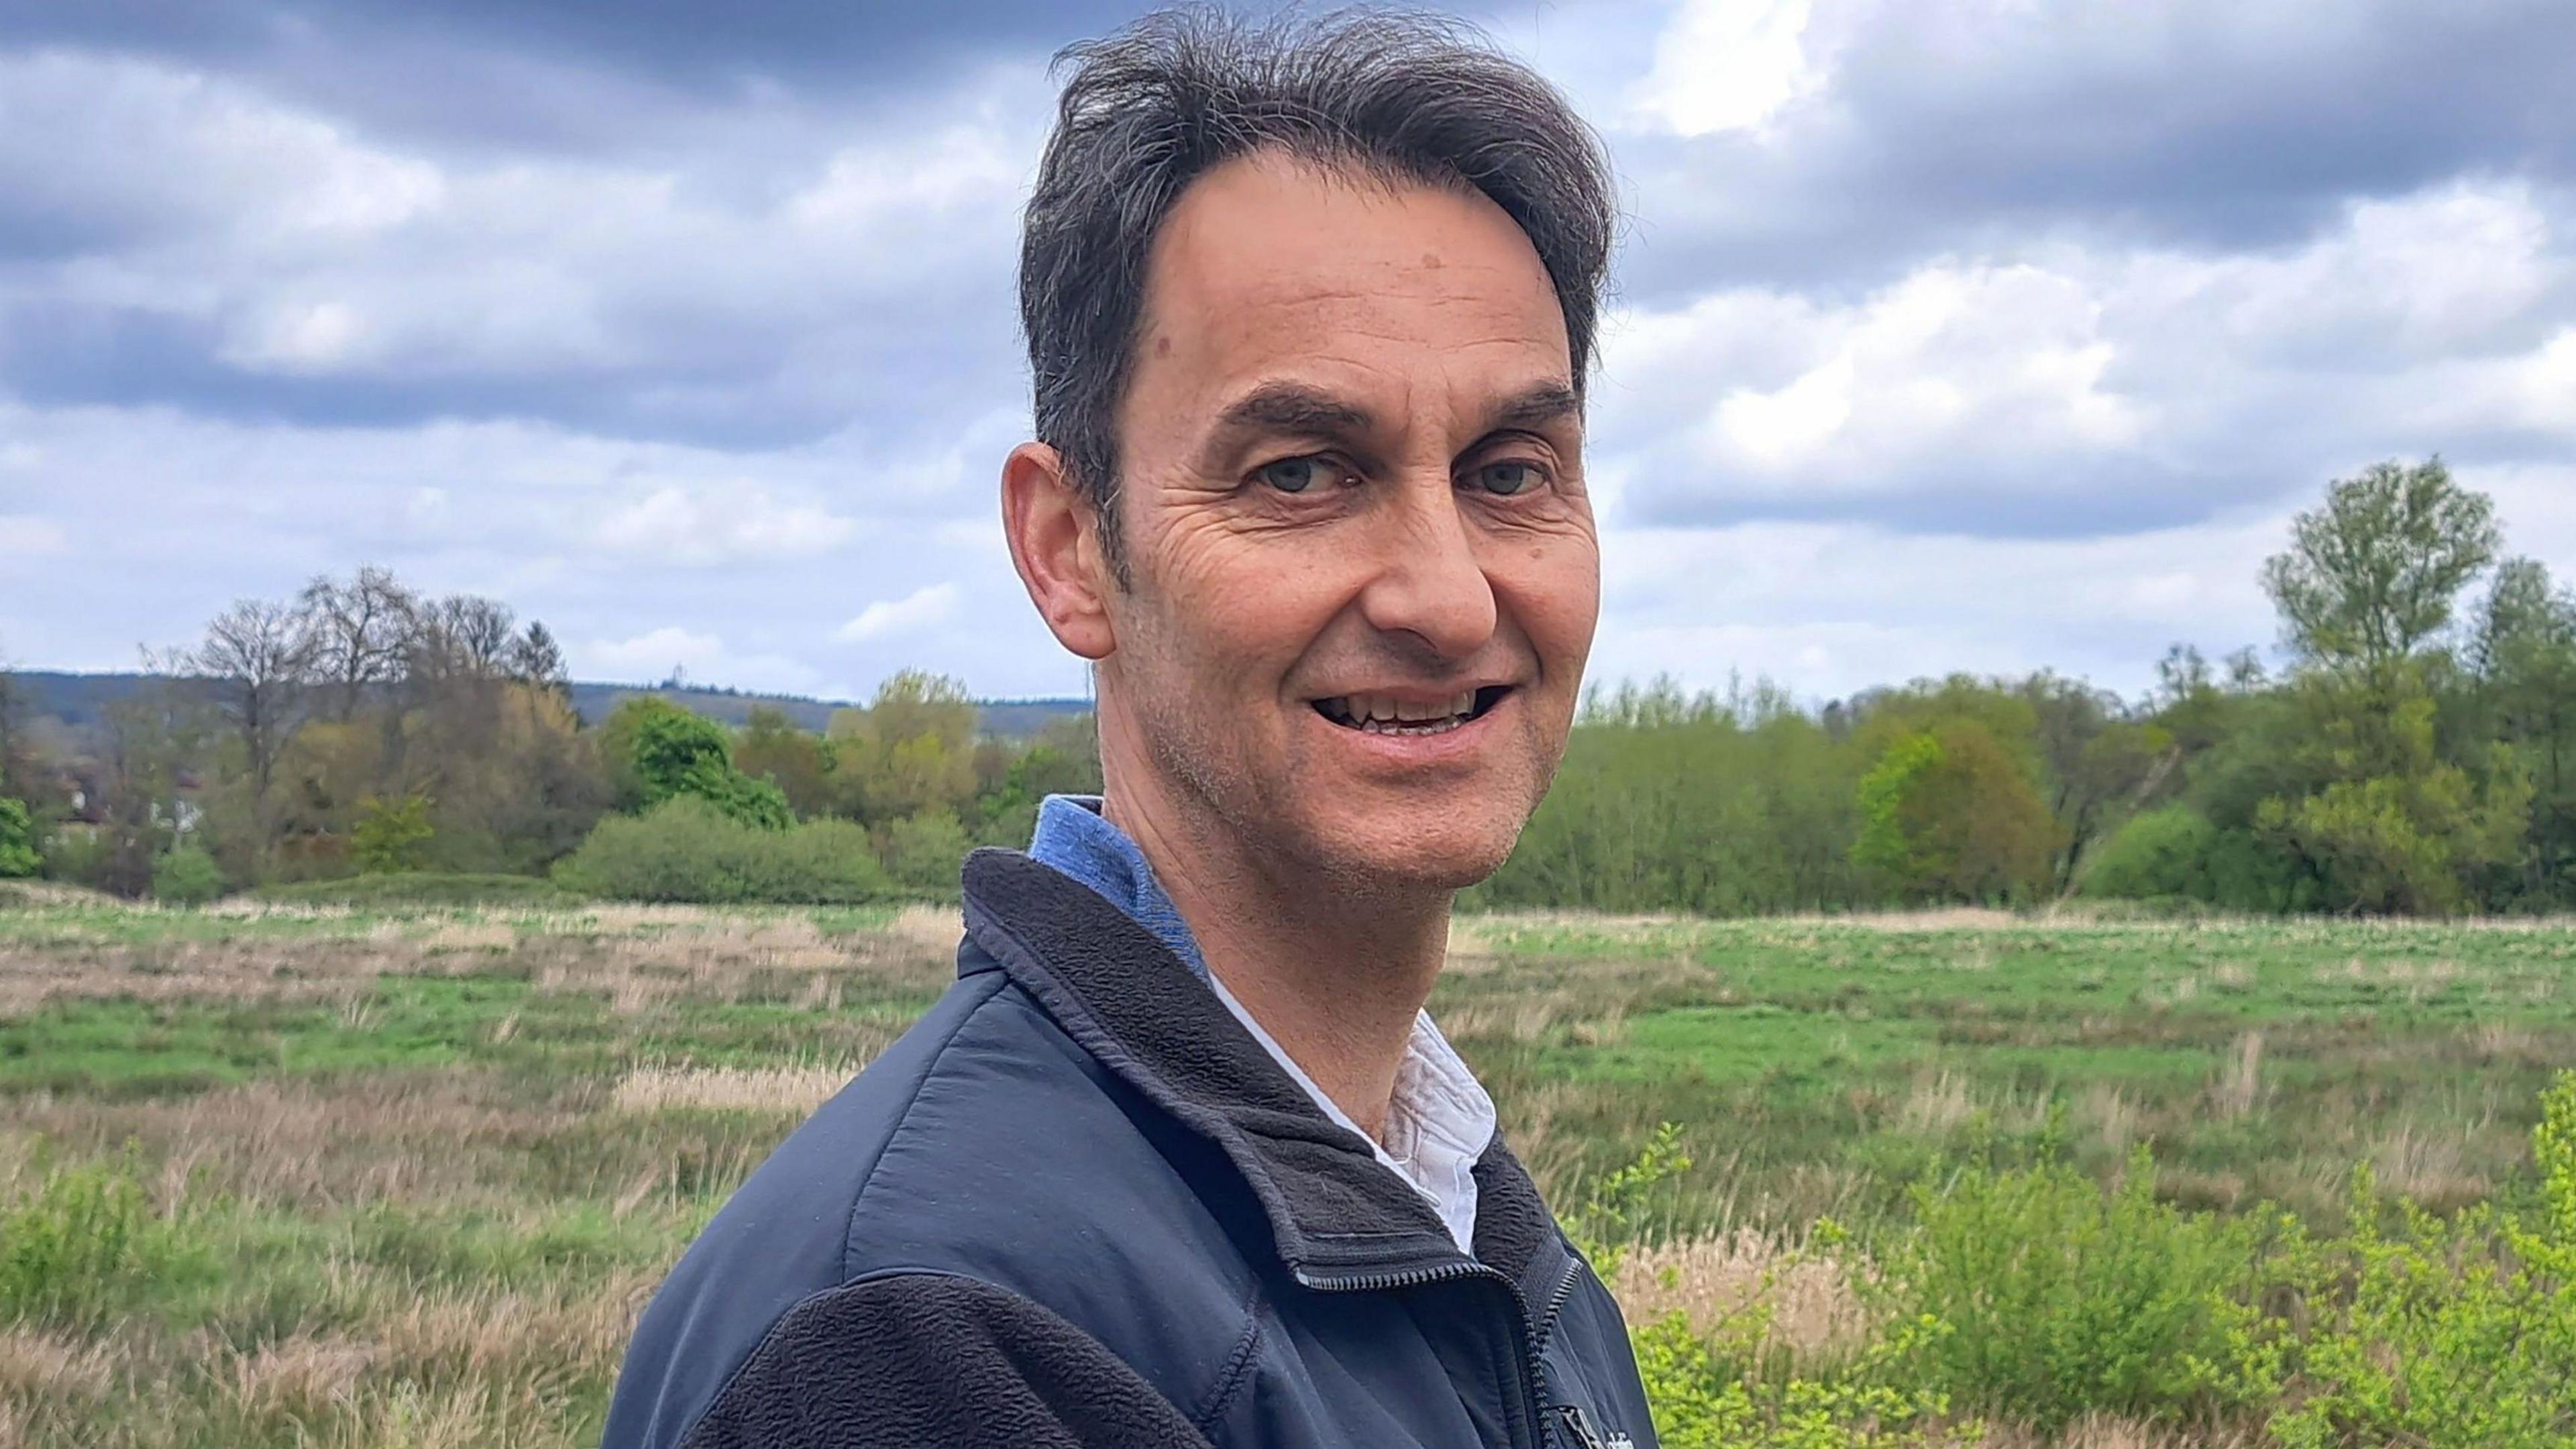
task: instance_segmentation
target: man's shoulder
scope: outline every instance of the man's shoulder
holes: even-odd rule
[[[1247,1316],[1252,1271],[1202,1197],[1200,1149],[1127,1089],[998,970],[966,974],[929,1013],[783,1143],[712,1220],[646,1311],[620,1383],[617,1421],[633,1414],[662,1428],[611,1442],[671,1443],[671,1425],[690,1422],[779,1321],[805,1301],[861,1280],[909,1276],[975,1280],[1043,1306],[1139,1366],[1157,1359],[1181,1382],[1200,1376],[1192,1340]]]

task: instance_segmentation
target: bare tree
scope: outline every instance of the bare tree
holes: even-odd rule
[[[354,716],[369,688],[391,684],[400,678],[419,600],[382,567],[362,566],[346,583],[319,575],[304,588],[298,602],[314,637],[314,673],[328,688],[327,708],[332,719],[344,722]]]
[[[568,689],[567,667],[560,648],[550,631],[540,622],[532,620],[513,642],[509,652],[510,673],[518,680],[533,687],[563,692]]]
[[[310,705],[318,643],[302,609],[287,603],[244,598],[209,623],[203,643],[183,657],[188,671],[209,680],[211,697],[242,744],[257,803],[265,804],[277,760]]]
[[[459,680],[489,680],[508,677],[515,636],[514,612],[499,601],[472,595],[452,595],[426,604],[416,611],[406,661],[413,682],[435,684]]]

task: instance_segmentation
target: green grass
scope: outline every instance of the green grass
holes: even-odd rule
[[[953,977],[954,919],[928,907],[712,911],[525,902],[419,906],[382,902],[165,910],[81,902],[0,907],[0,1207],[16,1222],[108,1223],[56,1236],[110,1247],[38,1261],[1,1345],[0,1412],[24,1445],[121,1447],[592,1443],[631,1314],[698,1225],[835,1080],[889,1042]],[[1932,1192],[2045,1163],[2079,1181],[2116,1182],[2143,1148],[2160,1208],[2248,1220],[2266,1199],[2321,1229],[2340,1221],[2355,1164],[2370,1163],[2394,1205],[2528,1204],[2535,1105],[2554,1068],[2576,1060],[2576,926],[2028,919],[1967,915],[1939,920],[1628,921],[1556,917],[1467,919],[1432,1009],[1496,1094],[1508,1134],[1559,1203],[1579,1203],[1669,1123],[1684,1166],[1657,1174],[1622,1223],[1644,1245],[1741,1229],[1790,1242],[1831,1216],[1858,1251],[1901,1251]],[[668,1076],[676,1099],[626,1092]]]

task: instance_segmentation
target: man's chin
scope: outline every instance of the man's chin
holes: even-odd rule
[[[1399,814],[1368,820],[1339,820],[1316,832],[1318,851],[1330,873],[1361,889],[1429,892],[1461,890],[1487,879],[1505,862],[1517,840],[1520,822],[1466,818],[1410,820]]]

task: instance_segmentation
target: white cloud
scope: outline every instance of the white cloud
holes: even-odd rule
[[[2193,640],[2218,652],[2271,640],[2270,610],[2255,581],[2261,560],[2286,538],[2286,518],[2268,511],[2204,524],[2075,541],[1893,533],[1864,523],[1749,523],[1718,529],[1613,530],[1604,537],[1605,576],[1610,582],[1593,677],[1641,676],[1669,669],[1696,687],[1722,687],[1731,673],[1771,678],[1807,698],[1838,697],[1866,687],[1955,671],[2014,673],[2050,666],[2131,691],[2143,686],[2167,643]]]
[[[727,484],[661,486],[612,511],[599,523],[597,543],[614,551],[686,566],[734,564],[826,553],[838,548],[854,534],[858,524],[813,504],[782,502],[759,484],[744,481]]]
[[[1804,43],[1811,19],[1812,0],[1684,0],[1657,43],[1652,70],[1629,92],[1629,111],[1639,122],[1689,136],[1758,128],[1783,108],[1820,87],[1824,76],[1809,57]]]
[[[898,600],[872,602],[835,632],[835,637],[844,642],[869,642],[917,633],[947,622],[955,614],[961,591],[955,583],[941,583],[924,587]]]
[[[1893,493],[1921,486],[1916,464],[1934,457],[1957,459],[2008,450],[2027,455],[2128,447],[2141,438],[2149,409],[2104,384],[2117,348],[2101,331],[2100,305],[2082,281],[2030,265],[1992,266],[1935,263],[1848,308],[1825,308],[1759,294],[1724,294],[1613,336],[1604,370],[1633,389],[1625,406],[1605,402],[1604,443],[1615,452],[1633,435],[1659,431],[1694,450],[1723,488],[1749,496]],[[1778,378],[1777,360],[1744,357],[1740,327],[1786,327],[1775,348],[1804,356]]]
[[[1690,523],[1763,513],[1901,518],[1911,527],[2057,533],[2197,516],[2255,495],[2282,499],[2375,455],[2458,452],[2497,430],[2563,432],[2576,423],[2576,329],[2534,332],[2534,318],[2576,314],[2576,267],[2528,185],[2508,180],[2444,184],[2412,196],[2351,205],[2339,226],[2286,253],[2235,255],[2034,242],[2020,260],[1933,257],[1886,286],[1845,302],[1773,289],[1725,289],[1680,306],[1625,314],[1604,332],[1605,381],[1594,438],[1617,502],[1646,519]]]
[[[719,635],[678,626],[664,626],[620,641],[595,640],[573,652],[569,662],[581,677],[618,681],[659,681],[678,671],[694,682],[722,684],[738,688],[795,693],[816,693],[822,676],[810,666],[781,654],[732,650]]]

